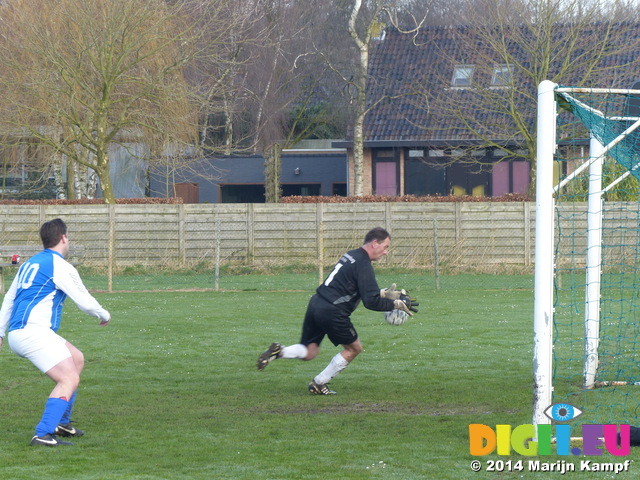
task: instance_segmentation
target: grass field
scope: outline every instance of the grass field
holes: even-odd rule
[[[560,474],[522,471],[495,473],[470,471],[468,425],[472,423],[521,425],[531,422],[532,386],[532,337],[533,295],[530,289],[481,289],[487,283],[478,277],[478,289],[450,290],[412,290],[421,302],[420,313],[401,328],[385,324],[382,314],[359,308],[352,317],[366,349],[331,385],[339,395],[320,397],[309,395],[305,386],[339,350],[326,341],[318,358],[311,362],[278,360],[262,372],[255,371],[256,356],[272,342],[297,343],[306,303],[313,289],[285,292],[246,290],[211,292],[133,292],[95,295],[113,314],[112,324],[103,329],[68,301],[60,333],[86,353],[86,364],[74,415],[77,426],[88,432],[71,447],[52,449],[27,446],[52,385],[34,366],[3,348],[0,357],[2,432],[0,436],[0,478],[13,480],[46,478],[99,479],[404,479],[557,478]],[[639,461],[640,452],[633,449],[630,457],[534,457],[539,461],[575,463],[588,459],[610,462]],[[630,473],[575,472],[571,478],[636,478],[640,467],[632,462]],[[479,457],[485,467],[488,460],[530,460],[515,454],[508,457]]]

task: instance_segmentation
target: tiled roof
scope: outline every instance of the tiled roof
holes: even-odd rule
[[[455,65],[474,64],[477,68],[475,81],[489,84],[493,66],[505,62],[484,46],[484,38],[468,26],[455,27],[432,27],[424,29],[416,38],[389,28],[384,38],[373,45],[370,54],[368,85],[368,97],[371,109],[365,120],[365,142],[465,142],[479,139],[472,129],[499,141],[518,141],[513,121],[507,110],[508,102],[502,100],[507,89],[484,89],[481,97],[473,88],[452,88],[451,83]],[[631,85],[630,78],[639,79],[637,63],[640,58],[640,45],[632,51],[619,52],[614,48],[601,66],[622,65],[627,66],[610,79],[608,85],[592,85],[601,87],[614,86],[616,82],[629,89]],[[518,111],[526,123],[533,127],[535,120],[537,89],[530,78],[525,77],[517,97]],[[579,70],[570,71],[574,78],[554,78],[554,66],[549,71],[550,79],[562,85],[585,85]],[[508,46],[515,59],[525,67],[534,69],[525,49],[514,43]],[[640,26],[625,29],[624,40],[637,46],[640,38]],[[596,42],[606,25],[594,25],[591,34]],[[473,52],[460,46],[475,37],[477,51]],[[487,92],[499,101],[486,102]],[[520,31],[515,38],[526,38],[526,32]],[[563,27],[558,25],[557,36],[562,37]],[[557,66],[557,72],[566,71]],[[465,126],[461,117],[470,124]],[[584,52],[575,51],[575,56]],[[453,112],[464,112],[462,116]],[[634,68],[628,66],[635,62]],[[615,42],[623,40],[618,37]]]

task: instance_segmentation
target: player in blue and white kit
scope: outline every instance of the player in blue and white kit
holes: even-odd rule
[[[46,403],[42,418],[36,427],[31,445],[55,446],[73,444],[57,439],[56,435],[68,437],[81,436],[84,432],[71,426],[71,415],[82,370],[84,366],[84,357],[81,351],[56,333],[60,325],[63,304],[68,295],[82,311],[99,319],[102,326],[109,324],[111,316],[86,289],[76,269],[64,259],[70,250],[66,224],[60,219],[54,219],[41,225],[40,234],[44,250],[28,259],[19,269],[4,298],[0,312],[0,349],[8,327],[8,343],[14,353],[29,360],[56,383]]]
[[[380,289],[376,280],[372,263],[387,255],[390,247],[390,234],[384,229],[376,226],[366,234],[363,245],[359,248],[345,253],[325,280],[317,289],[309,302],[303,324],[300,343],[288,346],[274,342],[258,357],[257,370],[263,370],[269,363],[278,358],[310,360],[316,357],[321,343],[326,335],[334,345],[341,345],[343,350],[334,356],[328,366],[309,383],[308,389],[312,394],[321,395],[336,394],[326,384],[350,364],[362,350],[362,345],[350,317],[361,301],[367,309],[378,311],[389,311],[400,309],[409,315],[413,315],[401,297],[401,291],[395,290],[395,285],[388,289]]]

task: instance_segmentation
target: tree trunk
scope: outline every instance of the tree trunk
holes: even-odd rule
[[[265,199],[267,203],[279,203],[281,196],[280,178],[281,172],[281,146],[278,144],[274,144],[263,151],[265,162]]]
[[[224,121],[225,125],[224,132],[224,155],[231,155],[233,144],[233,121],[229,103],[228,101],[226,91],[223,95],[224,113]]]
[[[365,88],[366,82],[366,76],[360,72],[361,78],[358,79],[357,97],[356,101],[355,112],[353,136],[353,148],[354,176],[353,195],[358,196],[364,195],[364,123],[366,112],[366,92]],[[366,54],[361,51],[361,58]]]
[[[76,199],[75,188],[75,179],[76,175],[74,166],[75,166],[76,161],[69,156],[67,156],[66,166],[67,178],[67,198],[72,199]]]
[[[58,151],[54,155],[54,159],[53,168],[55,185],[56,199],[67,199],[66,195],[62,171],[63,173],[62,156]]]
[[[108,154],[105,145],[104,148],[98,148],[96,155],[96,166],[95,171],[101,186],[104,204],[114,204],[115,200],[110,177],[110,172]]]
[[[88,175],[86,193],[86,198],[89,199],[94,199],[97,187],[97,176],[95,172],[96,171],[91,170],[91,171]]]
[[[85,165],[78,162],[74,163],[75,194],[75,198],[78,199],[86,198],[87,178],[87,168]],[[83,161],[87,161],[89,159],[83,159]]]
[[[369,40],[371,32],[371,24],[363,38],[359,35],[356,25],[362,2],[361,0],[356,0],[353,6],[349,21],[348,31],[357,47],[359,54],[359,63],[357,67],[354,82],[354,86],[356,91],[355,106],[353,149],[354,172],[353,195],[361,197],[364,193],[364,121],[367,109],[366,100],[366,85],[368,68],[369,52]]]

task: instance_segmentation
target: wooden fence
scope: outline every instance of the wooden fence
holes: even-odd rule
[[[484,271],[511,266],[532,269],[534,247],[535,203],[495,202],[444,203],[245,204],[115,205],[0,205],[0,245],[39,245],[38,230],[42,222],[59,216],[68,224],[70,241],[84,247],[83,264],[114,269],[135,265],[185,268],[205,264],[263,266],[301,264],[332,265],[344,251],[361,245],[365,233],[374,226],[383,226],[392,233],[392,250],[382,264],[412,268],[470,269]]]

